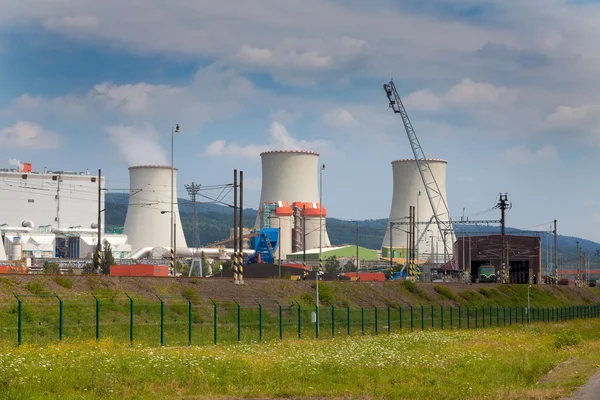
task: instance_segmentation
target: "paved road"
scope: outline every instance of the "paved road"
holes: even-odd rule
[[[565,400],[596,400],[600,399],[600,371],[590,378],[588,382],[576,391],[571,397],[564,399]]]

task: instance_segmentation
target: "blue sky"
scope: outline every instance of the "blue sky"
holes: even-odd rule
[[[0,1],[0,165],[9,166],[9,158],[34,163],[34,169],[103,170],[110,189],[127,189],[129,164],[169,162],[171,125],[179,123],[183,132],[176,138],[175,157],[182,185],[193,180],[205,185],[230,182],[233,168],[245,170],[247,206],[257,207],[260,191],[260,152],[268,149],[299,148],[319,151],[326,166],[323,198],[330,216],[347,219],[386,218],[391,204],[391,160],[412,156],[401,119],[389,111],[382,85],[393,76],[427,156],[448,159],[448,198],[452,216],[473,215],[494,206],[499,192],[508,192],[514,204],[507,223],[517,227],[547,226],[558,218],[560,232],[600,241],[599,179],[600,119],[598,46],[600,6],[592,1],[538,0],[375,1],[306,0],[298,2],[270,0],[204,1],[142,2],[127,0],[64,0],[58,5],[42,0]],[[487,213],[482,218],[498,218],[497,213]]]

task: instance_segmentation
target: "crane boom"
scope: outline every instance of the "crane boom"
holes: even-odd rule
[[[436,180],[434,175],[431,170],[429,164],[400,97],[392,80],[383,86],[389,101],[389,105],[396,114],[400,114],[410,143],[419,172],[425,188],[428,199],[432,209],[433,215],[427,224],[428,227],[434,219],[440,233],[445,232],[452,231],[452,224],[449,210],[443,195]],[[444,236],[443,241],[447,253],[454,264],[452,245],[448,245]],[[428,228],[425,228],[418,239],[416,249],[424,236]]]

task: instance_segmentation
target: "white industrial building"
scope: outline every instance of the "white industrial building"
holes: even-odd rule
[[[428,230],[417,248],[417,258],[427,260],[431,260],[437,263],[444,263],[444,236],[447,244],[451,247],[455,240],[453,230],[445,234],[441,234],[434,219],[428,227],[418,222],[428,222],[434,215],[415,159],[400,159],[392,162],[393,174],[393,195],[389,221],[395,223],[392,235],[393,258],[405,258],[409,225],[402,225],[397,223],[404,222],[408,224],[409,206],[415,206],[416,243],[423,233],[424,229]],[[433,158],[426,160],[437,183],[444,201],[448,204],[446,192],[446,171],[447,161]],[[382,245],[382,256],[388,258],[390,253],[390,226],[389,222]]]
[[[85,172],[61,171],[45,171],[41,173],[33,172],[31,163],[22,163],[17,169],[0,169],[0,230],[2,238],[3,249],[0,253],[0,260],[7,259],[14,260],[63,257],[78,258],[88,258],[89,252],[84,248],[92,236],[97,242],[98,200],[98,177]],[[120,248],[115,253],[115,257],[120,256],[129,257],[130,250],[126,244],[120,244],[128,239],[117,235],[104,238],[116,248]],[[101,190],[101,208],[104,209],[104,190]],[[100,183],[103,189],[105,181],[103,176]],[[104,225],[104,213],[101,220]]]
[[[319,154],[311,151],[297,150],[278,150],[261,153],[262,169],[262,184],[258,215],[255,224],[255,229],[266,228],[281,228],[281,235],[280,242],[282,258],[294,251],[299,251],[304,245],[308,249],[331,246],[326,229],[326,211],[319,202]],[[322,230],[319,229],[321,215],[322,217]],[[321,233],[321,243],[318,241]]]
[[[133,166],[129,168],[130,174],[130,196],[124,228],[124,232],[127,236],[132,249],[132,258],[153,257],[162,257],[171,251],[171,166]],[[174,221],[176,225],[176,240],[177,254],[182,255],[189,253],[180,218],[177,196],[177,168],[173,169],[173,185],[174,189],[173,198]]]

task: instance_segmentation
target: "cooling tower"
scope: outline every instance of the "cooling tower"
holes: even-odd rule
[[[392,162],[393,172],[393,198],[389,221],[396,223],[403,221],[408,223],[409,206],[415,206],[415,222],[428,222],[433,214],[417,164],[414,159],[403,159]],[[416,224],[416,244],[424,229],[430,230],[418,246],[416,258],[423,260],[434,260],[439,263],[444,262],[444,243],[434,219],[427,229],[425,224]],[[394,258],[406,258],[407,241],[409,225],[395,225],[392,234],[392,246],[394,250]],[[447,205],[446,186],[446,161],[439,159],[427,159],[430,168],[437,182],[443,197]],[[389,222],[382,246],[382,257],[389,257],[390,239]],[[446,233],[446,242],[451,250],[455,239],[453,232]],[[442,220],[448,220],[450,216],[444,215]],[[431,237],[433,235],[433,248]]]
[[[285,202],[289,204],[300,203],[308,203],[319,204],[319,154],[311,151],[295,150],[279,150],[261,153],[262,167],[262,182],[261,197],[259,205],[259,212],[255,224],[256,229],[261,228],[261,217],[263,217],[263,204]],[[319,232],[318,217],[314,228],[314,216],[306,220],[307,242],[307,249],[319,248]],[[325,227],[325,212],[323,212],[322,247],[331,246]],[[282,244],[282,259],[284,256],[284,248],[292,248],[287,244],[288,238],[286,231],[281,237],[287,242]],[[282,230],[288,222],[282,221]],[[309,232],[309,222],[311,227]]]
[[[131,246],[132,254],[143,247],[162,247],[169,249],[171,245],[171,220],[170,216],[171,186],[171,168],[167,166],[134,166],[129,168],[130,174],[130,192],[129,203],[123,232],[128,236],[128,241]],[[176,229],[176,243],[178,251],[188,249],[182,228],[177,200],[177,169],[175,169],[173,177],[174,195],[173,195]]]

